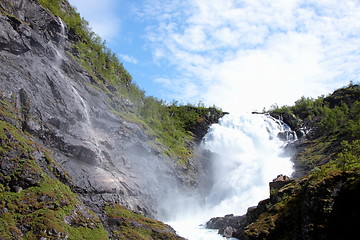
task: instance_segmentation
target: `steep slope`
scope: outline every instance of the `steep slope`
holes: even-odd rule
[[[110,53],[95,49],[97,45],[84,44],[92,40],[84,37],[84,33],[73,27],[68,27],[64,21],[39,4],[58,3],[60,8],[51,9],[67,16],[69,23],[74,23],[72,16],[79,17],[66,1],[0,0],[0,64],[1,122],[2,129],[1,140],[1,211],[2,225],[0,229],[2,235],[18,239],[47,237],[55,239],[66,239],[67,235],[74,239],[87,238],[79,232],[75,234],[70,228],[81,226],[92,239],[107,239],[103,226],[106,228],[110,237],[129,239],[131,234],[135,235],[134,239],[140,239],[134,232],[144,232],[143,239],[177,238],[169,227],[129,213],[124,209],[120,211],[112,210],[121,205],[150,217],[162,218],[169,214],[167,204],[175,201],[175,193],[201,188],[206,181],[206,172],[201,161],[191,152],[195,144],[191,134],[187,139],[180,137],[165,141],[160,133],[151,128],[138,112],[150,100],[141,95],[131,96],[139,92],[131,82],[131,78],[128,74]],[[165,143],[170,140],[182,147],[187,142],[187,161],[179,161],[179,157]],[[104,55],[109,67],[105,66],[99,70],[97,64],[86,55],[91,49],[99,58]],[[43,219],[32,218],[31,214],[38,214],[43,211],[42,216],[55,215],[59,228],[52,226]],[[26,216],[35,221],[42,221],[46,228],[33,229],[34,223],[24,227],[20,222],[26,220]],[[212,115],[206,115],[211,109],[203,113],[208,125],[216,121],[223,115],[218,110]],[[18,139],[29,139],[32,150],[20,144]],[[34,196],[30,201],[25,199],[35,191]],[[20,210],[19,204],[30,205]],[[164,128],[161,133],[168,134]],[[96,230],[101,236],[93,234]],[[5,224],[11,218],[9,225]]]
[[[62,48],[62,23],[60,19],[53,16],[43,9],[35,1],[24,1],[20,3],[14,1],[8,13],[17,17],[3,17],[2,22],[5,44],[1,55],[2,91],[8,102],[12,101],[19,110],[21,129],[38,137],[40,141],[53,148],[54,157],[64,168],[72,178],[76,191],[83,194],[84,198],[91,198],[92,202],[100,201],[104,198],[122,203],[133,209],[138,209],[148,214],[152,213],[148,206],[156,206],[152,191],[162,194],[153,188],[156,183],[165,181],[175,184],[175,179],[162,179],[161,175],[150,175],[156,172],[172,171],[165,163],[171,159],[164,160],[167,156],[159,156],[158,150],[148,146],[147,141],[151,140],[151,136],[147,135],[138,125],[125,121],[115,115],[107,102],[110,96],[94,87],[91,78]],[[131,105],[124,100],[116,104],[118,108],[131,109]],[[142,168],[148,169],[149,177],[143,173]],[[133,197],[141,194],[141,198]],[[147,192],[137,192],[142,189]],[[155,184],[147,185],[150,181]]]

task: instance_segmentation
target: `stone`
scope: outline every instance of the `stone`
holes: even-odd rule
[[[287,176],[281,174],[276,177],[278,178],[273,179],[273,181],[269,183],[270,191],[273,190],[277,190],[289,183],[293,181]]]
[[[236,229],[230,226],[228,226],[224,229],[223,236],[227,238],[231,238],[233,233],[237,230]]]
[[[240,226],[245,219],[245,216],[234,216],[233,214],[229,214],[222,217],[215,217],[210,219],[206,224],[206,228],[211,229],[218,229],[218,233],[227,238],[231,238],[234,232],[236,232],[238,227]]]

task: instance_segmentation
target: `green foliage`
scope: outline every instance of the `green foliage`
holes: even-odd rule
[[[171,240],[182,239],[175,234],[171,232],[171,230],[168,226],[161,222],[151,219],[145,217],[137,213],[131,211],[124,207],[119,205],[114,204],[105,207],[105,211],[113,220],[110,222],[116,222],[118,230],[113,230],[112,234],[113,234],[116,239],[122,239],[126,240],[130,239],[137,240],[146,240],[167,239]]]
[[[348,120],[348,109],[347,105],[343,104],[341,107],[337,106],[335,106],[335,108],[330,109],[327,105],[322,108],[322,113],[321,119],[319,123],[320,130],[321,130],[323,134],[328,134],[335,133],[341,130]]]
[[[41,156],[41,149],[33,142],[26,137],[17,129],[8,123],[0,120],[0,128],[1,148],[0,157],[2,160],[2,168],[6,168],[6,171],[0,171],[0,209],[2,209],[0,216],[0,234],[3,239],[39,239],[43,238],[50,239],[108,239],[107,234],[98,217],[94,213],[88,212],[86,219],[77,207],[81,204],[76,196],[68,187],[55,178],[52,178],[41,169],[34,155]],[[49,161],[50,157],[47,153],[44,157]],[[72,224],[65,222],[66,217]]]
[[[356,140],[352,142],[345,141],[347,140],[341,142],[342,150],[337,156],[337,163],[339,168],[343,170],[347,170],[358,171],[360,172],[360,140]]]
[[[316,99],[302,97],[301,99],[297,100],[291,110],[297,116],[301,119],[312,119],[317,115],[321,113],[321,110],[323,106],[323,101],[324,97],[322,96]]]
[[[306,125],[312,129],[312,135],[306,143],[306,148],[295,155],[301,168],[307,170],[311,170],[313,176],[319,179],[333,172],[340,171],[359,171],[360,154],[359,150],[360,124],[360,105],[359,101],[360,91],[360,86],[352,83],[347,86],[338,90],[326,97],[322,96],[316,99],[301,97],[292,108],[287,106],[280,108],[277,107],[271,110],[271,113],[275,113],[279,115],[286,114],[293,114],[303,120],[303,124]]]
[[[180,164],[186,164],[188,159],[191,155],[192,150],[188,144],[192,139],[192,132],[196,124],[204,120],[204,114],[210,111],[215,111],[220,112],[220,110],[213,108],[206,109],[201,103],[196,107],[191,105],[180,107],[174,104],[170,106],[162,101],[152,97],[145,97],[145,93],[133,82],[131,75],[127,72],[114,53],[106,47],[106,43],[98,35],[91,31],[87,23],[66,1],[58,0],[37,0],[54,14],[60,17],[66,23],[68,34],[73,39],[73,49],[72,54],[80,63],[92,76],[97,85],[113,99],[130,100],[133,109],[119,109],[115,106],[114,111],[117,115],[139,124],[152,132],[159,143],[165,146],[164,152],[173,158],[178,159]],[[111,85],[111,92],[106,88]]]
[[[196,107],[190,104],[188,104],[185,106],[177,106],[176,104],[172,104],[169,108],[170,115],[175,119],[179,126],[187,131],[193,131],[197,124],[202,122],[206,119],[204,119],[208,114],[212,113],[216,114],[220,114],[221,110],[217,109],[216,107],[208,108],[205,107],[200,104]]]
[[[203,106],[197,106],[189,104],[185,106],[179,106],[175,103],[167,105],[162,101],[152,97],[147,97],[144,101],[144,106],[139,110],[139,114],[143,120],[154,132],[159,142],[163,144],[167,147],[166,153],[173,158],[178,158],[180,165],[186,165],[189,157],[191,158],[192,150],[189,146],[194,137],[193,133],[199,123],[204,122],[207,117],[211,114],[219,116],[221,115],[222,111],[214,107],[207,108]]]
[[[74,41],[75,56],[85,69],[91,73],[95,79],[103,81],[104,78],[109,84],[113,84],[123,88],[132,83],[132,76],[127,72],[114,53],[106,47],[106,43],[95,33],[91,29],[87,21],[80,17],[80,14],[65,1],[59,0],[37,0],[44,7],[48,9],[55,15],[60,17],[67,25],[69,34],[71,34]],[[66,5],[62,5],[63,1]]]

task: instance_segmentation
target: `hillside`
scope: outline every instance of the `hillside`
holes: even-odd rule
[[[0,107],[1,160],[0,165],[0,234],[3,239],[180,239],[169,226],[146,217],[165,219],[176,199],[172,198],[176,192],[197,191],[200,195],[207,180],[206,160],[194,151],[194,147],[206,132],[207,128],[225,114],[215,107],[209,108],[202,106],[180,106],[176,104],[168,104],[152,97],[146,97],[116,57],[66,0],[23,0],[0,0],[0,7]]]
[[[285,239],[350,239],[357,234],[357,223],[360,216],[360,209],[358,204],[360,200],[360,111],[360,85],[351,84],[332,93],[332,94],[315,99],[303,97],[296,102],[294,106],[286,106],[268,111],[274,117],[281,118],[291,126],[302,137],[294,143],[287,146],[286,151],[293,155],[292,160],[295,165],[295,172],[292,180],[279,175],[270,185],[270,198],[260,201],[258,206],[249,208],[245,216],[231,216],[213,218],[207,224],[209,228],[219,229],[220,233],[240,239],[274,239],[278,240]]]
[[[145,95],[115,55],[71,6],[66,0],[0,0],[0,239],[181,239],[172,228],[157,220],[166,220],[174,208],[182,202],[179,193],[202,199],[211,187],[210,152],[198,152],[196,147],[207,132],[208,128],[226,114],[221,109],[199,105],[168,103]],[[356,234],[357,220],[360,216],[359,206],[360,194],[360,85],[351,83],[347,86],[315,99],[303,97],[292,106],[276,107],[265,113],[281,119],[297,132],[299,139],[286,147],[286,154],[291,155],[295,166],[295,172],[291,179],[280,176],[270,184],[269,198],[262,201],[255,207],[250,207],[246,215],[217,217],[210,220],[207,227],[218,229],[223,235],[240,239],[349,239]]]

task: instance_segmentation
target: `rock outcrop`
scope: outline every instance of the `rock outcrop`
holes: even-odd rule
[[[269,183],[270,193],[273,190],[278,190],[289,183],[293,181],[288,176],[280,174],[274,179],[273,180],[273,181]]]
[[[275,191],[270,191],[270,198],[262,201],[255,207],[250,207],[245,216],[237,216],[229,215],[222,217],[213,218],[207,223],[207,227],[213,229],[219,229],[219,233],[226,237],[233,237],[241,240],[260,239],[276,240],[283,239],[338,239],[347,239],[356,234],[356,227],[354,221],[354,217],[359,215],[359,209],[356,202],[360,200],[359,192],[360,188],[358,174],[344,172],[332,174],[317,182],[310,178],[304,178],[289,182]]]
[[[38,2],[33,0],[10,0],[0,2],[0,19],[0,92],[4,103],[13,106],[15,117],[2,116],[2,120],[7,121],[33,136],[33,140],[44,147],[59,166],[59,171],[69,176],[67,183],[81,198],[84,203],[99,209],[107,202],[122,204],[130,209],[152,217],[166,217],[166,204],[173,202],[172,195],[184,188],[195,188],[200,185],[200,179],[206,174],[201,168],[201,163],[193,159],[185,167],[177,164],[176,159],[172,159],[164,153],[164,147],[154,141],[154,136],[141,124],[124,117],[120,113],[132,113],[134,106],[129,100],[113,94],[111,85],[99,85],[90,74],[75,61],[71,54],[76,52],[71,41],[79,37],[68,31],[67,27],[63,21],[40,6]],[[36,181],[36,177],[31,178],[23,177],[16,186],[24,188]]]

